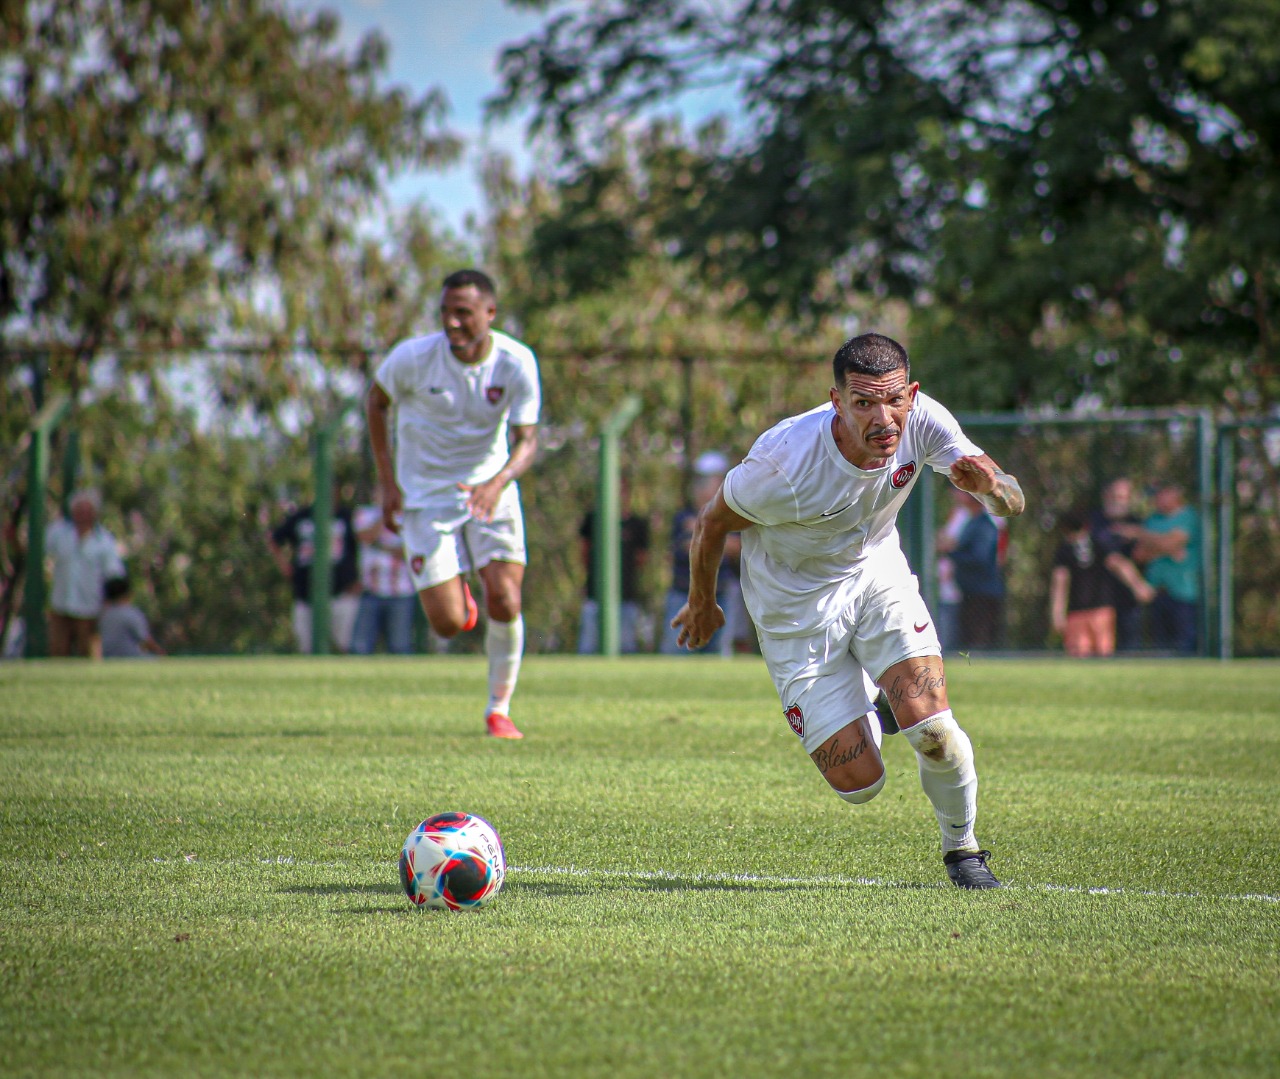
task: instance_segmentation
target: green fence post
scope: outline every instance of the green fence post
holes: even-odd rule
[[[330,655],[332,553],[331,548],[333,509],[333,447],[335,422],[316,428],[313,443],[313,472],[314,494],[312,513],[313,539],[313,553],[310,582],[312,641],[311,654],[316,655]]]
[[[641,411],[642,405],[639,398],[633,395],[627,397],[605,421],[601,430],[599,477],[593,529],[593,563],[599,613],[599,655],[618,656],[620,648],[621,566],[620,495],[620,437]]]
[[[1220,429],[1217,436],[1218,490],[1217,580],[1218,592],[1218,657],[1224,661],[1233,658],[1234,642],[1234,565],[1234,484],[1232,480],[1234,469],[1234,444],[1238,428],[1234,424]]]
[[[23,611],[25,630],[25,658],[44,658],[49,654],[48,628],[46,619],[45,548],[46,512],[51,435],[69,407],[69,400],[64,396],[49,401],[36,415],[31,426],[28,471],[28,531]]]

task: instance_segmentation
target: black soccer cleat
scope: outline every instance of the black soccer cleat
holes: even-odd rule
[[[952,851],[945,854],[943,859],[950,880],[959,888],[973,890],[997,888],[1003,887],[987,866],[986,861],[991,855],[990,851],[980,850],[978,851]]]
[[[889,704],[886,694],[882,691],[877,696],[874,706],[881,725],[882,733],[887,736],[899,733],[900,728]]]

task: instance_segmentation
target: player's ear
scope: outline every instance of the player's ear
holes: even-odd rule
[[[908,387],[908,406],[913,407],[915,399],[921,383],[917,382],[912,382]]]

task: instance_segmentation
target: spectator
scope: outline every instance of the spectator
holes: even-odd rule
[[[629,483],[625,477],[620,482],[620,560],[621,606],[619,614],[619,648],[622,653],[629,654],[639,651],[638,627],[641,615],[640,578],[647,561],[650,544],[649,521],[631,511]],[[589,511],[584,517],[579,531],[582,556],[586,571],[586,588],[581,613],[578,654],[597,654],[600,649],[600,607],[593,548],[595,521],[595,511]]]
[[[102,642],[99,630],[99,617],[102,611],[105,583],[110,578],[123,575],[124,570],[115,539],[98,521],[101,510],[101,496],[96,490],[85,489],[73,493],[69,507],[70,517],[53,521],[46,530],[46,551],[53,563],[49,621],[51,654],[60,657],[75,655],[102,658]]]
[[[695,462],[694,505],[686,505],[673,517],[669,550],[671,569],[671,584],[666,597],[660,652],[669,655],[680,655],[682,651],[677,642],[678,628],[672,626],[672,620],[685,604],[690,582],[689,551],[699,510],[715,497],[730,464],[723,453],[711,451],[700,455]],[[727,621],[697,648],[689,651],[731,655],[737,628],[730,621],[740,605],[740,585],[736,568],[741,546],[739,534],[731,533],[727,538],[717,578],[717,603],[725,613]]]
[[[130,582],[126,576],[110,578],[105,585],[105,606],[100,618],[102,653],[105,658],[139,658],[146,652],[156,656],[165,655],[165,651],[152,637],[146,617],[132,602]]]
[[[1145,520],[1135,548],[1135,558],[1144,564],[1146,580],[1158,591],[1152,603],[1153,636],[1158,647],[1172,649],[1183,654],[1195,654],[1198,648],[1198,605],[1200,589],[1200,529],[1195,511],[1186,504],[1183,489],[1175,483],[1166,483],[1156,490],[1154,501],[1156,512]]]
[[[1062,636],[1066,652],[1073,657],[1114,655],[1117,620],[1114,582],[1119,579],[1138,603],[1150,603],[1156,591],[1146,582],[1134,563],[1117,550],[1103,545],[1089,526],[1089,518],[1083,510],[1070,510],[1062,519],[1063,541],[1055,553],[1051,581],[1051,621],[1053,629]]]
[[[953,496],[956,508],[965,514],[953,544],[946,552],[953,562],[955,582],[961,593],[959,617],[960,647],[965,650],[998,648],[1002,644],[1005,588],[1000,561],[1000,530],[978,501],[964,491],[956,489]]]
[[[308,654],[312,651],[311,569],[314,558],[314,539],[313,506],[307,505],[291,513],[267,538],[268,547],[280,571],[291,583],[294,598],[292,624],[299,653]],[[331,639],[340,653],[349,651],[359,602],[358,550],[352,513],[349,507],[340,504],[335,490],[331,537]]]
[[[936,622],[940,643],[944,653],[952,651],[959,647],[960,638],[960,609],[962,594],[956,581],[954,563],[949,553],[956,546],[961,532],[969,519],[969,512],[965,506],[958,505],[955,496],[957,489],[949,488],[953,493],[953,507],[946,521],[938,532],[935,541],[935,550],[939,553],[935,563],[938,586],[938,604]]]
[[[401,655],[413,652],[413,623],[416,604],[416,593],[403,554],[403,544],[399,536],[385,527],[381,508],[378,504],[358,507],[354,519],[358,542],[361,589],[350,652],[362,655],[374,654],[380,636],[388,653]]]
[[[1098,548],[1117,552],[1132,563],[1137,539],[1141,533],[1141,520],[1132,510],[1133,482],[1124,476],[1113,480],[1103,488],[1100,506],[1090,515],[1089,524],[1095,543]],[[1116,647],[1119,652],[1138,651],[1142,646],[1142,624],[1144,605],[1140,603],[1130,585],[1113,574],[1111,580],[1116,618]]]

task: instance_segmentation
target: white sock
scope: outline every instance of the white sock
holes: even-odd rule
[[[875,745],[878,750],[882,747],[883,735],[882,725],[874,706],[866,716],[867,725],[869,728]]]
[[[488,662],[489,701],[486,714],[498,713],[509,716],[510,702],[516,686],[524,645],[524,624],[522,615],[518,615],[513,622],[499,622],[491,619],[486,623],[485,646]]]
[[[968,737],[955,721],[951,711],[948,709],[912,726],[903,728],[903,734],[916,752],[921,785],[934,808],[941,831],[943,852],[977,848],[974,831],[978,784],[971,743]]]

